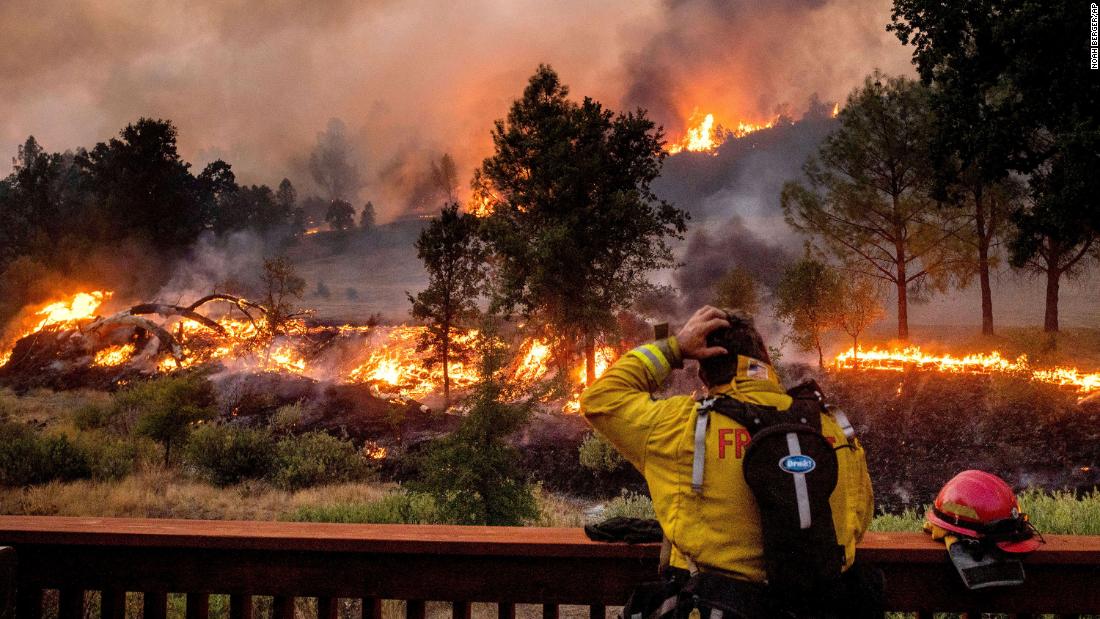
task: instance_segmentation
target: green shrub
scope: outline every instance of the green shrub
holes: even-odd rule
[[[651,499],[647,495],[631,492],[625,492],[607,503],[601,519],[608,519],[616,517],[623,517],[649,519],[654,519],[656,516]]]
[[[615,448],[598,434],[591,432],[585,435],[579,448],[579,461],[582,466],[596,472],[613,472],[623,467],[625,461]]]
[[[288,433],[292,431],[301,423],[302,417],[302,406],[301,401],[281,406],[274,412],[271,418],[270,423],[271,429],[280,434]]]
[[[29,427],[15,423],[1,423],[0,428],[0,485],[11,486],[33,485],[56,480],[65,481],[91,477],[91,468],[87,454],[65,436],[50,436],[37,434]]]
[[[83,453],[88,463],[91,478],[100,481],[112,481],[122,479],[132,472],[139,457],[139,451],[132,440],[118,437],[102,432],[85,432],[78,435],[76,444]]]
[[[1100,491],[1094,491],[1079,497],[1068,491],[1047,492],[1040,489],[1027,489],[1017,495],[1021,510],[1028,515],[1031,521],[1041,533],[1052,534],[1083,535],[1100,535]],[[876,516],[872,521],[871,530],[884,532],[903,531],[921,531],[924,520],[925,509],[919,510],[908,510],[900,514],[884,514]]]
[[[113,415],[111,408],[95,404],[90,403],[79,407],[73,414],[73,423],[78,429],[86,431],[99,429],[107,427]]]
[[[482,343],[481,379],[467,400],[472,405],[455,433],[432,442],[418,463],[419,479],[412,485],[413,489],[428,493],[434,498],[442,520],[456,524],[477,525],[520,525],[539,517],[539,508],[526,474],[520,466],[520,453],[505,440],[525,424],[531,411],[531,402],[513,403],[507,394],[514,390],[503,379],[499,370],[505,365],[499,341],[487,336]]]
[[[275,447],[275,469],[272,480],[277,486],[292,490],[322,484],[341,482],[361,478],[368,470],[366,462],[350,440],[338,438],[323,432],[311,432],[296,436],[289,436],[278,441]]]
[[[186,374],[175,376],[166,376],[138,383],[115,395],[115,414],[139,435],[149,437],[163,446],[165,465],[170,462],[173,447],[184,444],[194,424],[213,416],[215,398],[212,386],[203,376],[196,374]]]
[[[184,452],[184,459],[187,464],[195,468],[200,475],[214,484],[220,486],[235,484],[248,479],[260,479],[270,477],[275,470],[275,440],[271,431],[265,428],[251,428],[206,424],[191,434]]]
[[[348,503],[300,507],[289,514],[282,516],[283,520],[303,522],[364,523],[379,524],[431,524],[439,522],[439,516],[434,500],[428,494],[403,492],[390,493],[378,501]]]

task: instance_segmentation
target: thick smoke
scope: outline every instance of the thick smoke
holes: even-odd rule
[[[782,0],[767,2],[748,0],[668,0],[661,27],[627,62],[629,79],[623,100],[630,105],[646,108],[676,136],[681,135],[692,112],[716,113],[728,123],[765,120],[792,106],[801,106],[813,92],[828,100],[841,100],[875,66],[889,73],[911,73],[908,50],[884,29],[892,3],[888,0],[856,2],[837,0]],[[792,111],[799,116],[803,108]]]
[[[264,258],[273,252],[270,243],[256,233],[245,231],[218,237],[208,233],[201,236],[189,250],[186,256],[173,265],[171,277],[155,296],[156,301],[174,304],[188,304],[216,290],[240,294],[249,292],[260,273]]]
[[[181,3],[77,0],[7,0],[0,4],[0,37],[7,51],[0,60],[0,150],[10,154],[31,133],[49,149],[58,151],[103,141],[140,116],[169,118],[179,126],[181,154],[198,168],[219,157],[231,162],[240,182],[274,185],[285,176],[305,195],[317,192],[308,169],[309,154],[331,117],[342,118],[364,166],[357,206],[372,199],[383,222],[404,213],[421,185],[407,167],[446,152],[455,157],[462,182],[490,150],[491,121],[503,117],[540,61],[551,63],[576,96],[590,95],[612,107],[650,105],[657,120],[675,131],[695,105],[734,115],[769,114],[778,103],[801,103],[815,90],[825,98],[839,98],[875,66],[896,72],[907,67],[908,52],[882,30],[888,19],[888,0],[845,3],[750,3],[566,0],[559,2],[480,0],[459,3],[370,1],[238,0]]]
[[[736,266],[746,269],[765,287],[773,289],[778,282],[784,268],[797,254],[785,247],[768,243],[749,230],[740,218],[734,217],[722,225],[701,229],[689,240],[682,257],[684,264],[675,274],[675,283],[688,307],[693,309],[705,304],[712,303],[715,286],[721,277]]]

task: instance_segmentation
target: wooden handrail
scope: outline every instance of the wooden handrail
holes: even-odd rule
[[[379,599],[409,600],[409,616],[423,614],[423,601],[451,601],[457,618],[469,616],[469,602],[498,602],[500,617],[510,616],[516,603],[546,604],[546,616],[556,616],[556,604],[589,604],[594,617],[607,606],[621,605],[636,582],[654,579],[658,547],[590,542],[580,529],[334,524],[8,516],[0,516],[0,545],[15,547],[21,617],[41,602],[42,590],[59,589],[64,613],[76,612],[82,591],[104,591],[104,600],[117,600],[120,591],[148,592],[145,608],[162,606],[164,593],[189,593],[188,601],[202,607],[208,593],[231,593],[239,611],[255,595],[276,596],[277,607],[285,611],[293,597],[319,597],[322,610],[331,613],[335,598],[363,598],[366,616],[374,614]],[[859,548],[860,560],[881,568],[887,579],[887,607],[902,611],[957,611],[1079,613],[1100,612],[1100,537],[1046,536],[1046,545],[1026,558],[1027,581],[1022,587],[972,592],[965,590],[948,562],[943,546],[917,533],[868,533]]]

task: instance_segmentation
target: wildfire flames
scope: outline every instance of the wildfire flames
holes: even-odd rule
[[[901,372],[912,369],[957,373],[989,374],[998,373],[1017,375],[1031,380],[1073,388],[1082,398],[1100,390],[1100,372],[1086,373],[1074,367],[1058,367],[1046,369],[1035,369],[1031,367],[1025,354],[1013,359],[1006,358],[997,351],[956,356],[948,354],[934,355],[923,352],[918,346],[899,349],[884,350],[876,348],[869,350],[851,348],[837,355],[833,365],[838,369],[863,369]]]
[[[143,373],[166,373],[217,361],[231,369],[286,372],[334,382],[368,384],[379,396],[413,400],[442,392],[444,383],[442,364],[427,362],[434,354],[419,345],[426,326],[311,326],[300,320],[290,320],[278,336],[270,337],[264,317],[227,313],[219,317],[197,316],[171,316],[156,326],[176,339],[179,347],[178,356],[162,347],[146,347],[135,331],[130,342],[95,343],[97,310],[113,294],[109,291],[82,292],[40,308],[27,323],[35,325],[20,337],[44,330],[69,330],[88,336],[92,366],[107,369],[124,367]],[[529,338],[518,345],[518,359],[508,371],[510,381],[520,385],[530,385],[554,376],[550,343],[541,339]],[[477,364],[452,357],[447,371],[452,391],[469,389],[480,377]],[[564,408],[570,412],[578,409],[577,401],[586,379],[584,362],[567,373],[573,396]],[[338,340],[342,341],[339,362],[317,360],[317,342]],[[613,348],[601,345],[596,352],[596,375],[601,374],[617,356]],[[460,330],[452,335],[455,348],[472,348],[479,336],[478,330]],[[14,343],[0,349],[0,367],[8,363]]]
[[[432,393],[442,392],[444,380],[441,364],[431,368],[424,362],[425,352],[417,350],[417,342],[425,327],[410,326],[392,327],[384,340],[371,355],[348,375],[347,382],[358,382],[369,383],[381,392],[406,397],[420,397]],[[452,390],[468,387],[478,380],[478,374],[475,368],[453,360],[449,365],[448,373]],[[459,345],[471,345],[478,335],[475,329],[453,336]]]
[[[121,365],[129,361],[135,352],[135,345],[130,344],[107,347],[99,351],[95,355],[93,361],[94,365],[105,367],[113,367]]]
[[[727,129],[716,123],[714,115],[709,113],[702,116],[696,113],[689,120],[690,127],[682,139],[668,147],[668,153],[673,154],[685,151],[714,153],[729,136],[739,138],[754,132],[774,127],[779,118],[760,123],[754,123],[742,121],[738,122],[735,129]]]
[[[68,299],[51,303],[36,312],[35,316],[42,316],[38,324],[23,334],[25,336],[51,326],[70,327],[78,321],[93,318],[101,304],[112,297],[113,293],[102,291],[94,291],[89,293],[81,292]]]

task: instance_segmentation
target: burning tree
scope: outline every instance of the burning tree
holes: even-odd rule
[[[910,287],[944,289],[959,262],[955,241],[963,222],[955,210],[942,208],[930,195],[933,174],[929,155],[931,120],[927,88],[911,80],[876,75],[851,95],[839,116],[840,128],[826,139],[817,156],[804,166],[811,187],[793,181],[784,186],[781,199],[786,219],[794,227],[816,239],[843,260],[859,266],[865,274],[892,283],[897,293],[898,339],[908,340],[908,295]]]
[[[260,279],[263,287],[263,304],[266,309],[264,327],[267,336],[272,338],[284,332],[292,319],[301,313],[292,300],[301,298],[305,289],[305,281],[297,275],[289,259],[284,256],[278,256],[274,258],[265,259]]]
[[[601,334],[615,330],[615,313],[629,306],[648,286],[644,276],[648,271],[674,265],[666,238],[681,238],[687,215],[654,195],[649,184],[658,176],[664,157],[661,132],[642,110],[616,115],[588,97],[579,104],[567,98],[568,91],[551,68],[542,64],[530,80],[521,98],[514,102],[506,120],[498,120],[492,133],[495,151],[474,174],[474,201],[489,211],[483,234],[496,259],[497,273],[494,306],[510,310],[519,307],[524,314],[567,344],[584,343],[587,383],[595,379],[596,343]]]
[[[474,215],[458,213],[459,204],[452,202],[423,229],[416,243],[419,258],[423,261],[429,276],[429,286],[415,296],[409,295],[412,316],[429,324],[419,338],[417,349],[428,352],[428,366],[441,365],[443,372],[443,388],[445,408],[450,406],[450,363],[455,357],[466,362],[471,352],[467,338],[455,339],[456,329],[467,330],[478,314],[477,301],[485,274],[483,247],[477,236],[478,221]]]

